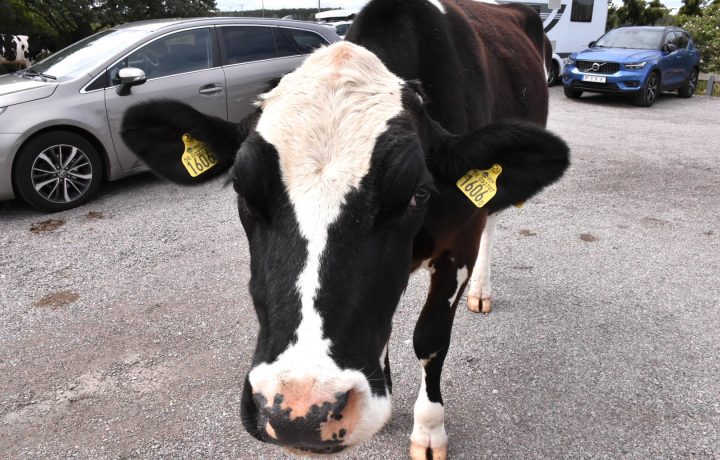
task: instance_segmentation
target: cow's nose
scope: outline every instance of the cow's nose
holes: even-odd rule
[[[361,393],[353,389],[337,391],[337,386],[332,390],[325,390],[314,381],[292,381],[279,386],[270,402],[268,396],[255,392],[253,396],[258,409],[258,428],[265,434],[268,441],[287,447],[305,450],[318,453],[336,452],[342,449],[345,442],[350,436],[360,417]]]

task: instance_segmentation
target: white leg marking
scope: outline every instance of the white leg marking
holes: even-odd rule
[[[444,408],[440,403],[428,401],[426,387],[426,374],[423,366],[422,373],[421,387],[414,408],[414,424],[411,436],[411,442],[419,446],[434,448],[440,448],[447,445],[447,435],[444,426]]]
[[[461,292],[461,289],[468,277],[468,270],[465,265],[458,270],[456,274],[457,286],[455,291],[448,299],[451,308],[454,304],[455,300]]]
[[[488,216],[481,238],[479,251],[475,266],[471,277],[468,295],[468,305],[471,310],[476,311],[480,311],[480,303],[487,302],[488,308],[488,312],[492,297],[491,292],[491,263],[490,254],[494,240],[494,236],[499,213],[495,213]],[[476,302],[473,308],[472,301]]]
[[[446,11],[444,5],[439,1],[441,0],[428,0],[428,2],[437,8],[442,14],[446,14]]]
[[[420,268],[424,269],[428,271],[430,275],[433,275],[436,271],[436,270],[431,264],[431,259],[425,259],[427,260],[423,260],[419,268]]]

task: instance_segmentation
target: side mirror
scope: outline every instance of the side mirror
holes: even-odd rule
[[[588,43],[588,47],[592,48],[595,45],[596,41],[592,41]]]
[[[677,46],[675,44],[669,43],[665,45],[665,48],[668,53],[671,53],[677,50]]]
[[[146,76],[144,71],[138,68],[132,67],[127,67],[119,69],[118,76],[120,83],[117,89],[117,95],[124,96],[130,94],[131,87],[142,84],[146,82]]]

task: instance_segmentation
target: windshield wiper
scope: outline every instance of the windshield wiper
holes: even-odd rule
[[[57,77],[42,72],[38,72],[34,70],[29,70],[29,69],[24,71],[22,75],[25,76],[31,76],[36,77],[38,76],[47,79],[53,80],[57,80]]]

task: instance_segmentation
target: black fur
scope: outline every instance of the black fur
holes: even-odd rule
[[[187,185],[202,182],[217,176],[226,171],[233,162],[241,141],[238,125],[226,121],[219,118],[206,115],[181,102],[169,100],[155,100],[134,105],[127,110],[123,118],[121,133],[122,138],[131,150],[157,174],[173,182]],[[186,132],[194,138],[207,144],[220,163],[207,172],[196,177],[190,176],[180,160],[185,149],[181,138]]]

